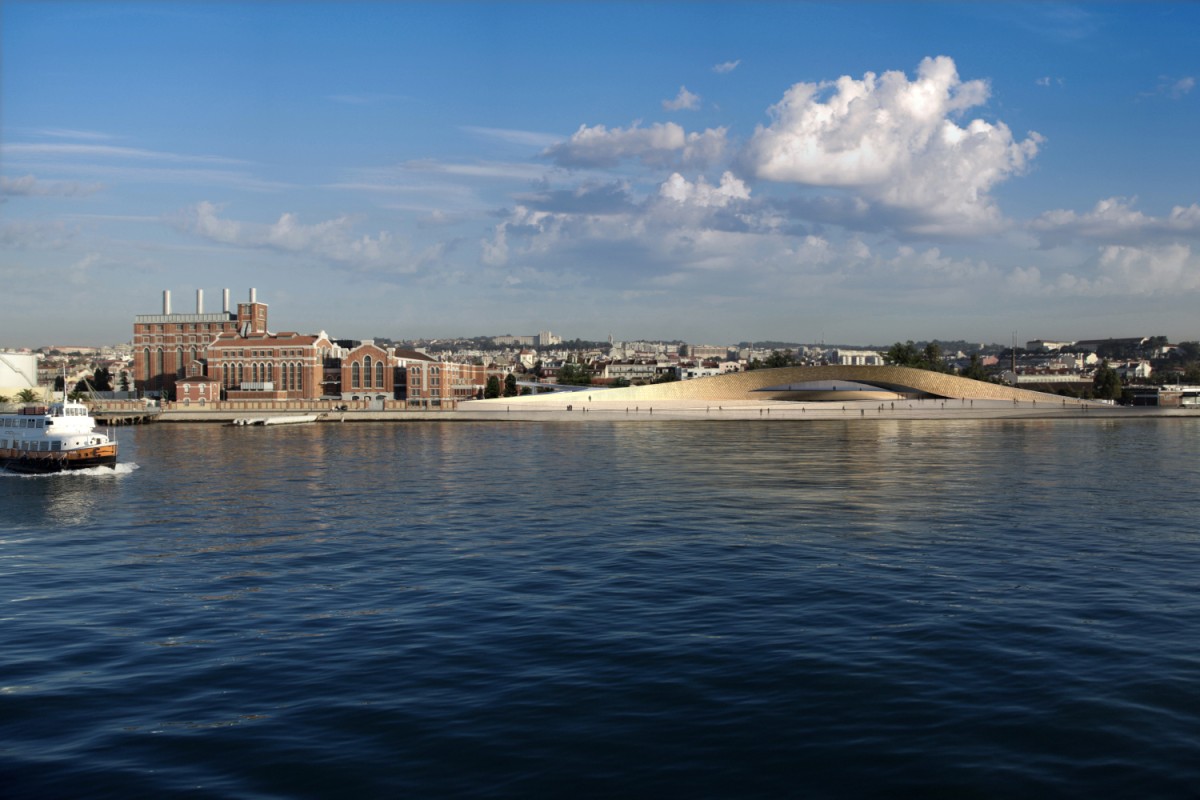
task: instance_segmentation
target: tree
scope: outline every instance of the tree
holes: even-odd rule
[[[591,374],[585,365],[579,364],[572,362],[567,362],[559,369],[557,377],[557,383],[564,385],[591,385]]]
[[[53,389],[55,392],[59,392],[63,391],[65,382],[64,377],[60,374],[55,377]]]
[[[130,391],[129,376],[127,372],[122,371],[121,376],[120,383],[121,391],[126,392]]]
[[[504,381],[503,397],[508,397],[517,396],[518,394],[517,380],[514,374],[510,373],[509,372]]]
[[[935,371],[944,371],[945,367],[945,360],[940,345],[936,342],[931,342],[926,344],[923,354],[924,368]]]
[[[1097,370],[1093,382],[1094,391],[1096,398],[1116,400],[1120,398],[1122,393],[1122,386],[1119,376],[1116,371],[1111,368],[1105,359]]]
[[[944,373],[951,369],[946,365],[940,345],[936,342],[927,343],[923,349],[918,349],[911,339],[903,344],[897,342],[888,350],[884,357],[886,362],[891,365],[903,366]]]
[[[678,373],[673,369],[662,372],[651,382],[657,384],[669,383],[679,381]]]
[[[501,386],[499,378],[493,374],[487,380],[484,392],[484,399],[491,399],[500,397],[501,390]]]
[[[978,354],[972,354],[970,357],[970,362],[968,366],[961,371],[961,376],[967,378],[980,381],[988,381],[988,375],[982,364]]]
[[[94,373],[91,383],[94,390],[100,392],[108,392],[113,390],[111,372],[106,367],[98,367]]]
[[[20,390],[17,395],[17,400],[22,403],[30,403],[36,401],[38,398],[38,393],[34,390],[30,388]]]
[[[1178,350],[1181,356],[1186,360],[1191,361],[1200,360],[1200,342],[1194,341],[1181,341],[1178,346]]]
[[[796,360],[794,354],[789,350],[781,352],[778,350],[773,350],[764,363],[765,368],[780,368],[796,365]]]
[[[920,353],[911,339],[904,344],[897,342],[890,348],[884,356],[886,363],[890,365],[915,367],[919,367],[921,359]]]

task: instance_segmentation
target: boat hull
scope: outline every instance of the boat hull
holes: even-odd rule
[[[63,452],[27,452],[11,450],[0,450],[0,467],[8,471],[25,474],[43,474],[86,469],[99,467],[115,469],[117,462],[117,448],[115,444],[110,444]]]

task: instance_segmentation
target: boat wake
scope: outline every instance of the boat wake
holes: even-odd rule
[[[82,477],[106,477],[119,478],[128,476],[140,467],[135,463],[119,463],[112,467],[93,467],[84,469],[47,473],[23,474],[0,469],[0,478],[43,479],[52,479]]]

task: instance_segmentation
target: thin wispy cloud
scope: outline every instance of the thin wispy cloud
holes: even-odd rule
[[[364,93],[350,93],[330,95],[326,96],[327,100],[340,104],[361,106],[381,104],[404,100],[406,96],[390,93],[377,93],[368,92]]]
[[[245,160],[220,156],[183,154],[136,148],[107,145],[52,143],[10,143],[0,145],[0,150],[6,158],[18,157],[39,158],[56,158],[76,156],[113,159],[150,160],[173,162],[189,162],[234,165],[250,163]]]
[[[12,179],[0,175],[0,195],[15,196],[34,196],[47,197],[51,196],[72,197],[86,196],[98,192],[103,188],[103,184],[97,183],[90,183],[86,184],[75,181],[57,181],[49,182],[40,180],[32,175],[27,175]]]
[[[37,135],[55,138],[60,138],[93,141],[103,141],[118,138],[110,134],[93,131],[86,131],[69,129],[53,128],[36,131]]]
[[[461,126],[461,130],[481,138],[499,141],[511,144],[524,145],[541,149],[549,146],[560,140],[561,137],[541,132],[473,126]]]
[[[1196,78],[1192,76],[1177,77],[1162,75],[1154,87],[1140,93],[1138,98],[1146,98],[1163,97],[1174,100],[1180,99],[1191,93],[1196,85]]]
[[[712,67],[712,72],[719,74],[727,74],[735,70],[740,65],[741,61],[739,60],[721,62]]]

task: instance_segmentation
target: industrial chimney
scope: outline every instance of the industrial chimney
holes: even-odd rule
[[[256,303],[256,288],[250,288],[249,293],[249,299],[251,303]]]
[[[171,301],[170,290],[164,290],[163,295],[163,315],[171,315]]]
[[[200,315],[204,313],[203,308],[203,289],[197,289],[196,294],[196,314]]]
[[[230,309],[230,290],[226,287],[223,291],[223,313],[229,314]]]

